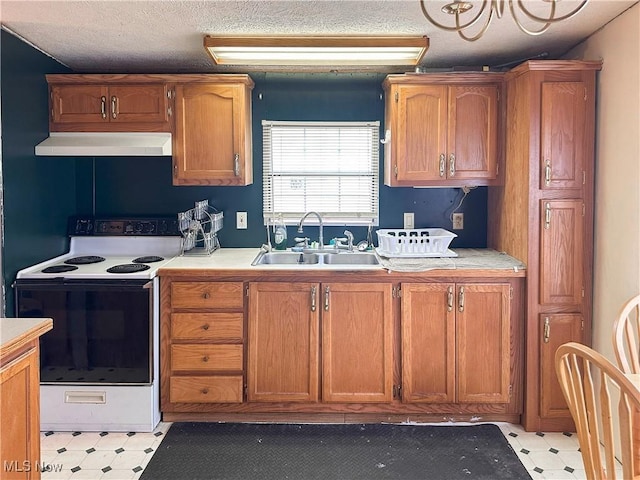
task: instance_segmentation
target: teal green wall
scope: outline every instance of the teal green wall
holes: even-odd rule
[[[2,115],[5,242],[3,262],[5,285],[10,286],[18,270],[66,251],[67,239],[65,230],[67,217],[76,214],[121,215],[170,215],[192,207],[194,201],[206,199],[225,213],[225,225],[219,236],[223,247],[259,247],[266,239],[262,218],[262,120],[292,120],[379,121],[384,129],[384,102],[381,98],[383,74],[251,74],[256,84],[253,93],[253,159],[254,183],[246,187],[176,187],[171,185],[171,159],[167,157],[112,157],[88,158],[34,157],[34,146],[48,134],[46,73],[64,73],[66,68],[2,30]],[[390,188],[380,184],[380,228],[402,228],[403,212],[414,212],[416,228],[450,227],[449,215],[463,196],[459,189],[443,188],[433,189]],[[487,188],[471,190],[461,210],[465,213],[465,228],[453,242],[452,247],[486,247]],[[235,230],[235,211],[248,211],[248,230]],[[325,238],[341,236],[344,228],[326,227]],[[350,228],[358,241],[366,236],[365,228]],[[317,236],[317,229],[305,228],[305,234],[313,238]],[[12,292],[8,289],[8,307],[12,306]],[[289,227],[289,239],[295,236],[294,227]],[[380,169],[382,173],[383,158],[381,150]]]
[[[54,60],[34,49],[2,29],[1,36],[1,50],[2,165],[4,208],[4,221],[3,278],[6,286],[10,287],[18,270],[64,252],[67,247],[66,218],[76,212],[78,201],[76,197],[76,163],[74,159],[66,158],[53,159],[34,156],[34,146],[48,136],[47,89],[44,73],[60,73],[68,70]],[[13,310],[12,290],[7,288],[7,314],[11,315]]]
[[[381,98],[383,74],[254,74],[253,107],[253,162],[254,184],[244,187],[175,187],[171,185],[171,160],[167,158],[96,158],[96,212],[103,214],[115,214],[125,212],[132,214],[171,214],[192,207],[195,200],[206,199],[225,213],[225,225],[219,236],[223,247],[258,247],[267,240],[262,218],[262,120],[333,121],[379,121],[384,125],[384,102]],[[449,215],[462,198],[460,189],[442,188],[434,189],[392,188],[383,186],[381,180],[380,195],[380,228],[402,228],[403,212],[415,212],[415,227],[450,227]],[[465,228],[451,246],[464,247],[486,247],[486,188],[478,188],[469,194],[461,210],[465,213]],[[235,230],[235,215],[237,211],[248,211],[248,230]],[[345,227],[327,227],[324,234],[327,239],[341,235]],[[350,227],[357,240],[366,237],[365,227]],[[307,227],[304,233],[313,239],[317,237],[317,228]],[[288,238],[292,239],[296,233],[294,227],[290,225]],[[382,148],[379,171],[383,170]]]

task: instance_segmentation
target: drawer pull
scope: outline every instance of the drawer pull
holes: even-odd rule
[[[202,298],[205,299],[209,299],[210,297],[210,293],[208,292],[206,292],[202,294]]]
[[[207,362],[209,361],[209,357],[208,356],[204,356],[202,360],[204,361],[202,362]]]
[[[204,324],[202,327],[203,330],[207,331],[209,328],[209,324]]]
[[[210,391],[206,388],[203,388],[201,391],[201,392],[203,395],[207,395],[209,392]]]

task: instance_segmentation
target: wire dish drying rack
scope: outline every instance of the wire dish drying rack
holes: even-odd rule
[[[178,225],[182,236],[181,249],[181,255],[209,255],[221,247],[216,233],[221,230],[223,225],[223,213],[219,211],[209,204],[207,200],[195,202],[195,207],[186,211],[178,213]]]

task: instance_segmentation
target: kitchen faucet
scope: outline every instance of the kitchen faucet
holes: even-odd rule
[[[297,232],[302,234],[303,230],[303,224],[305,219],[310,215],[314,215],[318,218],[319,224],[319,249],[324,249],[323,236],[323,222],[322,218],[319,213],[313,211],[309,211],[303,215],[299,222]]]

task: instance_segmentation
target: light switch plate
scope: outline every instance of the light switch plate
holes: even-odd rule
[[[239,229],[247,229],[247,212],[237,212],[236,217],[236,228]]]

